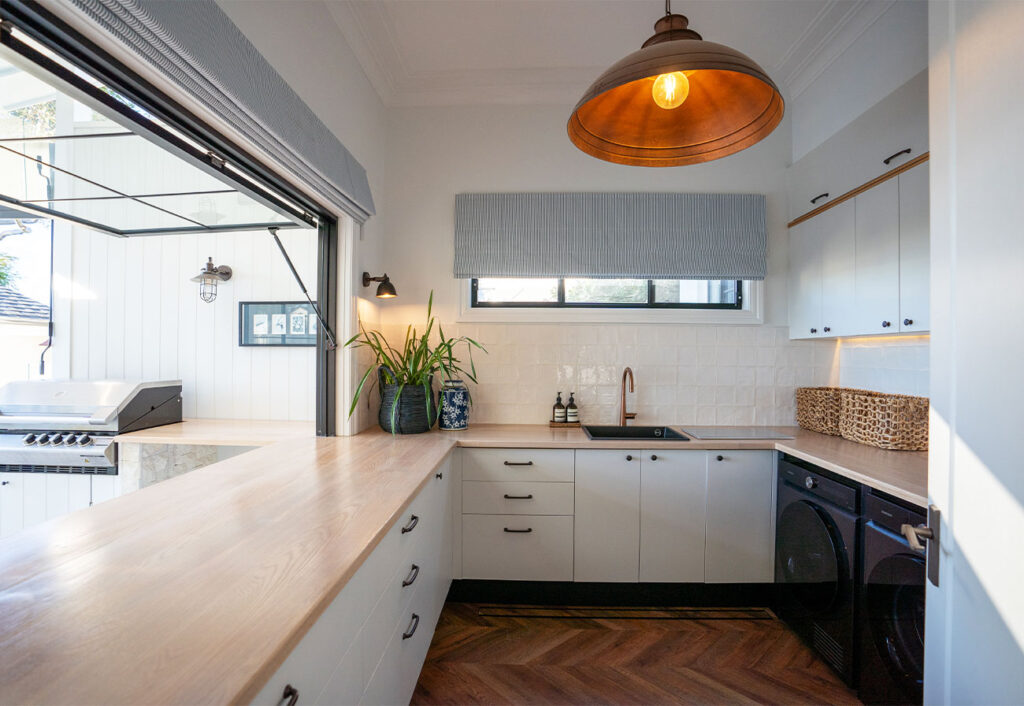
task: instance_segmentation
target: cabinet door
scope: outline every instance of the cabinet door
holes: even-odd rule
[[[856,309],[853,295],[856,283],[855,256],[855,207],[852,200],[844,202],[821,214],[811,221],[820,241],[821,277],[821,320],[820,335],[828,337],[847,335],[855,332]]]
[[[23,520],[22,527],[27,528],[47,520],[47,474],[35,473],[24,473],[22,478],[23,496]]]
[[[643,582],[703,582],[705,566],[705,521],[707,478],[706,453],[701,451],[644,451],[641,464],[641,486],[640,557],[639,580]]]
[[[896,333],[899,329],[899,188],[897,179],[890,179],[856,196],[856,307],[857,317],[855,334]]]
[[[904,332],[921,332],[929,330],[930,219],[929,214],[929,177],[928,164],[924,163],[898,176],[899,198],[899,264],[900,300],[899,331]]]
[[[817,220],[812,219],[789,229],[789,252],[790,266],[789,289],[789,313],[790,337],[795,339],[821,336],[822,275]]]
[[[705,561],[705,583],[766,583],[774,581],[774,472],[773,451],[738,451],[708,451],[707,533]]]
[[[47,520],[90,506],[91,482],[88,475],[45,473],[46,503],[45,511]]]
[[[593,450],[577,450],[576,455],[574,553],[574,580],[601,582],[637,582],[639,573],[641,451]]]
[[[12,473],[0,473],[0,537],[7,536],[23,528],[23,491],[22,478],[28,474]]]
[[[120,487],[120,476],[116,475],[93,475],[91,478],[91,506],[118,496]]]

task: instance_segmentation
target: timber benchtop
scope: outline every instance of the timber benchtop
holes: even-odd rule
[[[464,432],[439,432],[395,438],[376,430],[348,438],[291,437],[0,539],[0,701],[5,704],[217,704],[252,700],[454,447],[586,448],[779,449],[924,506],[926,491],[926,454],[884,451],[797,429],[785,429],[797,438],[783,441],[592,442],[579,430],[552,430],[542,426],[481,425]],[[177,431],[180,443],[211,443],[208,434],[187,442],[184,422]],[[118,440],[142,440],[142,432]]]

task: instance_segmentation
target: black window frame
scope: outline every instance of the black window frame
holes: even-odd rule
[[[559,277],[557,291],[558,300],[554,302],[480,302],[478,296],[478,278],[471,278],[471,308],[487,308],[588,309],[678,309],[701,310],[743,310],[744,300],[744,280],[735,280],[737,287],[736,303],[672,303],[655,301],[655,280],[647,279],[647,302],[643,303],[632,302],[610,303],[570,302],[565,301],[565,277]]]

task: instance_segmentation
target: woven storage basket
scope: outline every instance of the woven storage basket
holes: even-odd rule
[[[836,436],[840,435],[839,423],[841,411],[841,395],[842,389],[837,387],[802,387],[796,389],[796,404],[797,422],[800,427],[812,431]]]
[[[857,390],[843,390],[841,396],[840,433],[843,438],[860,443],[885,449],[921,451],[928,449],[928,398]]]

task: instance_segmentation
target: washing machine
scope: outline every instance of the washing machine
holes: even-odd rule
[[[922,704],[924,650],[926,561],[924,553],[913,550],[901,534],[902,524],[923,525],[928,518],[924,510],[874,490],[866,490],[864,500],[862,594],[862,625],[860,647],[861,677],[857,696],[866,704]]]
[[[857,572],[860,488],[858,484],[801,460],[784,454],[779,461],[778,470],[775,579],[778,591],[777,612],[803,640],[851,686],[855,685],[856,612]]]

